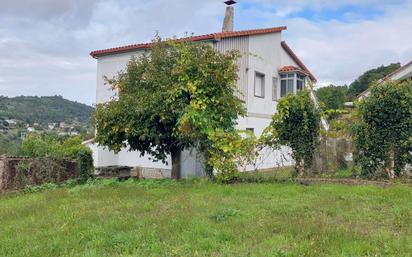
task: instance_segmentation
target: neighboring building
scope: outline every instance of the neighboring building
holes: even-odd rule
[[[403,81],[412,78],[412,61],[410,62],[391,73],[384,78],[379,81],[378,84],[380,84],[386,81],[391,81],[396,80]],[[370,96],[370,88],[362,93],[356,98],[359,100],[361,100],[365,98]]]
[[[240,31],[233,31],[233,7],[234,1],[228,1],[225,20],[222,32],[192,37],[182,40],[187,40],[210,43],[217,50],[223,52],[236,49],[245,54],[238,60],[239,70],[239,77],[238,86],[243,95],[238,96],[244,101],[247,108],[247,117],[238,119],[238,128],[251,130],[259,137],[263,131],[269,124],[273,115],[276,111],[276,106],[279,99],[289,93],[294,93],[305,88],[309,81],[316,82],[315,77],[291,49],[286,42],[282,40],[282,31],[286,30],[286,27],[278,27]],[[110,101],[114,94],[105,83],[104,77],[112,77],[125,68],[132,56],[138,56],[150,50],[151,43],[138,44],[95,51],[91,52],[91,56],[97,60],[97,93],[96,98],[98,104]],[[164,169],[170,169],[170,165],[165,165],[159,162],[152,162],[148,156],[142,157],[136,152],[128,152],[126,148],[117,155],[103,148],[95,145],[90,147],[94,150],[95,162],[96,167],[113,166],[125,166]],[[293,163],[289,155],[289,151],[286,147],[280,151],[263,150],[257,164],[247,170],[262,169],[292,165]],[[202,174],[202,168],[194,152],[185,151],[182,157],[181,176],[184,177]]]

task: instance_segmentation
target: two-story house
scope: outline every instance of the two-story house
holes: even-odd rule
[[[239,50],[242,56],[238,61],[239,73],[238,87],[242,93],[239,97],[244,101],[247,108],[247,117],[238,119],[238,128],[252,130],[258,137],[270,122],[273,115],[276,111],[277,101],[289,93],[294,93],[304,88],[309,81],[316,82],[315,77],[291,49],[286,42],[282,40],[282,33],[287,27],[277,27],[239,31],[233,31],[234,1],[227,1],[226,14],[222,32],[190,37],[188,40],[210,43],[217,51]],[[112,77],[125,68],[132,56],[137,56],[145,52],[150,51],[151,43],[138,44],[99,50],[91,52],[91,56],[97,60],[97,88],[96,95],[97,103],[102,103],[110,100],[114,93],[105,85],[104,76]],[[95,165],[99,167],[110,166],[122,166],[141,167],[151,169],[168,170],[172,167],[158,162],[152,162],[149,156],[141,157],[137,152],[128,152],[126,148],[117,155],[101,147],[94,146]],[[249,170],[260,169],[266,169],[276,167],[293,165],[286,148],[279,151],[263,150],[258,162],[252,167],[248,167]],[[184,177],[202,174],[201,164],[193,151],[185,151],[182,157],[181,176]]]

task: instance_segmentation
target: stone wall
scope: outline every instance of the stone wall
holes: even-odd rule
[[[139,167],[115,166],[109,166],[107,167],[102,167],[96,168],[96,176],[103,178],[118,178],[123,179],[132,178],[155,179],[171,179],[171,170],[169,169],[149,168]]]
[[[313,173],[332,173],[344,169],[351,167],[353,165],[352,148],[352,140],[345,138],[322,138],[317,152],[315,156],[313,168]]]
[[[70,160],[56,160],[52,158],[33,158],[0,156],[0,192],[13,191],[24,189],[28,185],[40,185],[46,183],[61,183],[70,179],[78,178],[80,174],[79,166],[78,162]]]

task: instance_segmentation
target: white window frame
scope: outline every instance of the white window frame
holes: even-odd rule
[[[279,81],[278,77],[273,77],[272,80],[272,101],[277,101],[278,99],[278,87]]]
[[[290,93],[296,93],[301,90],[303,90],[306,86],[306,76],[300,73],[294,72],[291,72],[287,73],[281,73],[280,76],[280,91],[279,89],[280,94],[280,98],[284,97]],[[286,91],[284,95],[282,95],[282,82],[286,83],[286,87],[285,91]],[[302,88],[298,90],[298,81],[302,81]],[[289,83],[293,82],[292,83],[292,84]],[[289,89],[293,88],[292,89],[292,90]]]
[[[255,71],[254,84],[254,96],[260,98],[265,98],[265,81],[266,77],[265,74],[257,71]],[[256,93],[257,79],[255,79],[259,76],[263,77],[262,78],[261,90],[261,95],[257,95]]]
[[[306,76],[301,74],[297,74],[296,77],[296,92],[297,92],[304,89],[305,88],[305,84]],[[298,82],[302,82],[302,88],[299,89],[298,86]]]

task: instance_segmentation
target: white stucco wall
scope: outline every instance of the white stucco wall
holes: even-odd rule
[[[254,128],[256,136],[260,136],[264,129],[269,125],[272,116],[276,111],[276,107],[277,101],[274,101],[272,95],[272,82],[274,77],[278,78],[277,93],[278,97],[280,94],[280,83],[278,69],[286,65],[297,65],[287,54],[281,46],[281,32],[261,35],[251,36],[247,38],[239,38],[239,43],[236,42],[236,38],[226,41],[230,46],[224,46],[225,40],[218,42],[218,49],[232,48],[237,45],[243,48],[239,50],[249,49],[250,55],[242,59],[240,72],[245,72],[248,74],[241,74],[240,78],[247,81],[239,81],[239,86],[244,93],[248,112],[248,117],[239,119],[238,129]],[[103,103],[109,101],[115,93],[110,90],[109,85],[105,85],[104,76],[111,78],[117,75],[119,71],[124,70],[130,58],[143,53],[143,51],[136,52],[104,56],[98,58],[97,63],[97,78],[96,95],[97,103]],[[95,163],[97,167],[110,166],[114,165],[166,169],[170,169],[170,159],[168,165],[150,160],[150,156],[140,157],[139,152],[130,152],[125,149],[118,154],[111,152],[104,148],[95,146],[94,150],[96,158]],[[289,166],[293,164],[287,148],[284,148],[280,151],[273,151],[266,149],[262,150],[260,157],[256,164],[247,167],[247,170],[264,169],[276,167]],[[265,95],[263,99],[254,95],[254,86],[255,72],[265,74]],[[182,167],[197,167],[199,164],[190,158],[197,155],[186,152],[183,156],[183,162]]]

